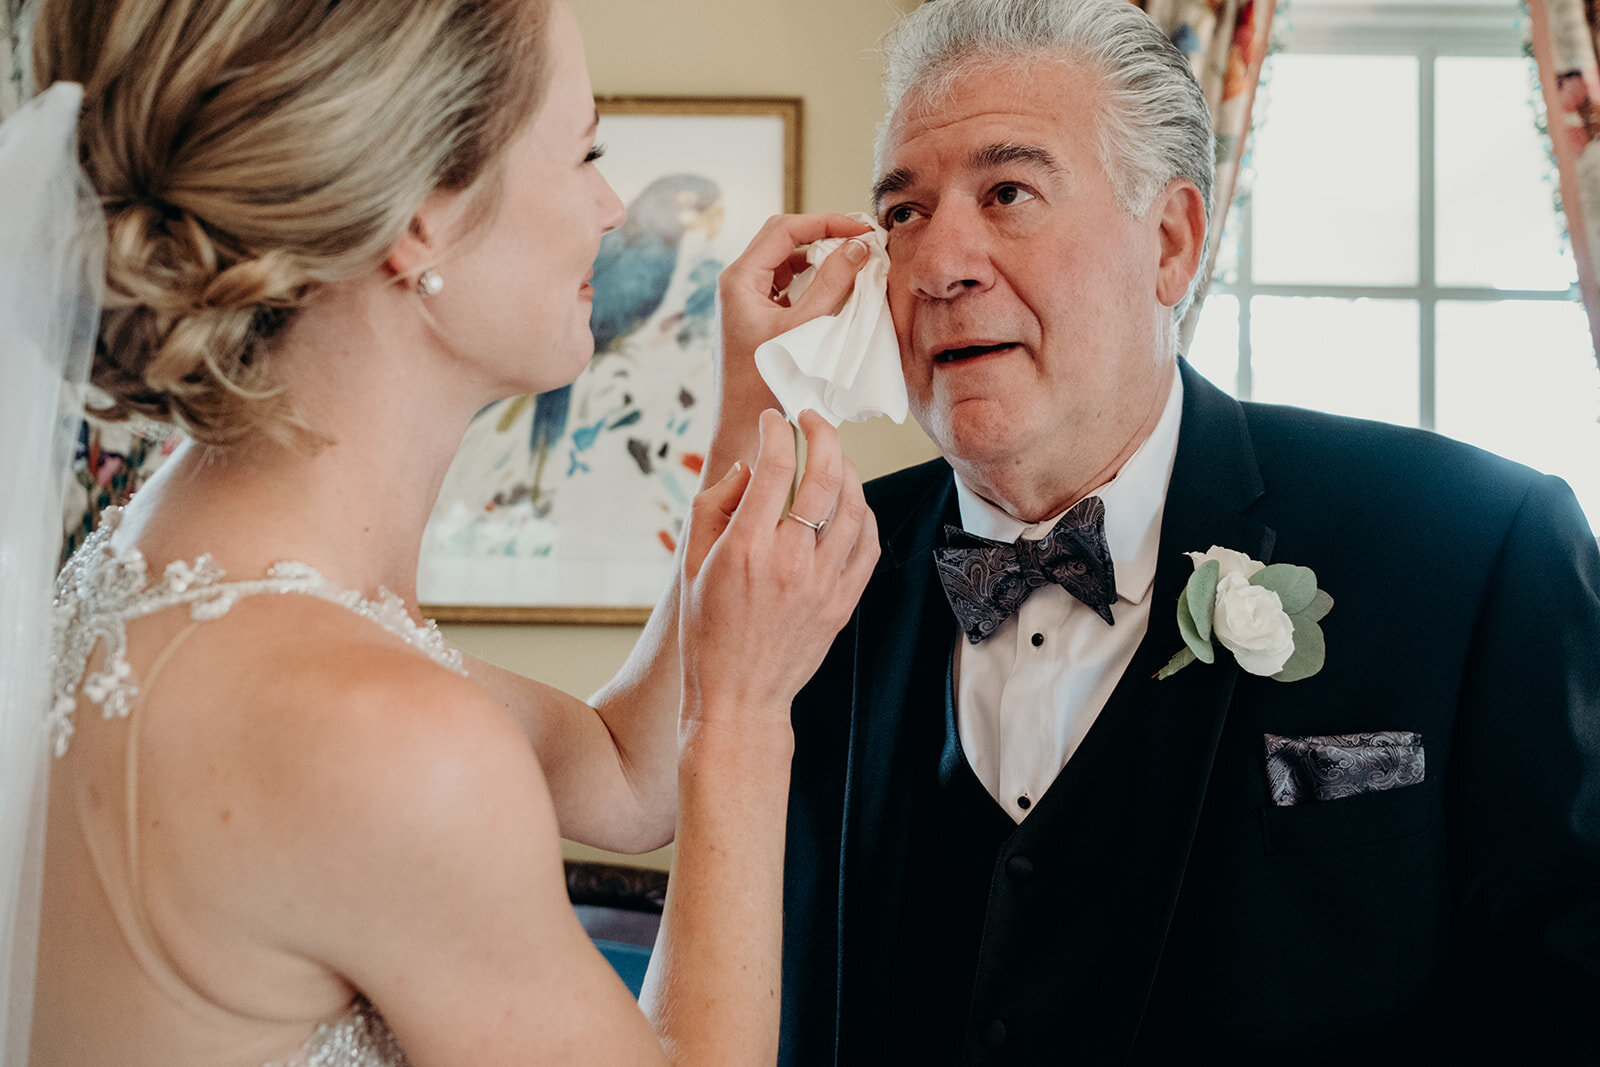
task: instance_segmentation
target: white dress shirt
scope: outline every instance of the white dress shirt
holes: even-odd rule
[[[1182,380],[1175,371],[1169,398],[1153,432],[1110,482],[1093,492],[1106,505],[1105,534],[1113,562],[1117,599],[1111,608],[1116,625],[1108,626],[1096,613],[1059,586],[1048,585],[1033,592],[1014,615],[983,643],[974,646],[958,630],[956,670],[957,728],[963,751],[980,782],[1016,822],[1021,822],[1075,752],[1129,664],[1148,627],[1161,524],[1168,484],[1175,459],[1182,405]],[[966,531],[1001,542],[1042,539],[1062,516],[1025,524],[977,495],[956,476],[961,522]]]

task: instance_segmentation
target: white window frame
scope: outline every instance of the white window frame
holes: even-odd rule
[[[1255,296],[1353,299],[1366,298],[1412,302],[1418,307],[1419,405],[1417,426],[1435,429],[1436,307],[1440,301],[1576,301],[1576,281],[1564,289],[1504,289],[1485,286],[1441,286],[1436,283],[1434,177],[1435,62],[1441,57],[1523,56],[1525,32],[1518,3],[1499,0],[1453,3],[1393,3],[1350,0],[1287,0],[1278,11],[1283,54],[1405,55],[1418,59],[1418,277],[1415,285],[1260,284],[1254,280],[1252,270],[1252,213],[1249,198],[1230,211],[1230,230],[1237,225],[1238,246],[1233,278],[1214,278],[1207,295],[1231,295],[1238,300],[1239,355],[1235,396],[1251,400],[1251,301]],[[1264,123],[1274,121],[1269,100]]]

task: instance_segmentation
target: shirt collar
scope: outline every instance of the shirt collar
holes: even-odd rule
[[[1153,431],[1111,480],[1089,494],[1099,496],[1106,509],[1105,532],[1114,567],[1119,600],[1141,603],[1152,590],[1158,554],[1160,529],[1169,482],[1176,455],[1183,394],[1182,379],[1174,367],[1168,400]],[[1068,510],[1036,523],[1024,523],[978,495],[956,473],[955,480],[962,526],[968,532],[997,541],[1034,540],[1044,537]]]

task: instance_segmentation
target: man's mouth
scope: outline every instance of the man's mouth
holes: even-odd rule
[[[1008,342],[991,344],[978,344],[954,347],[939,350],[934,355],[934,363],[950,363],[1008,350],[1016,347],[1016,343]]]

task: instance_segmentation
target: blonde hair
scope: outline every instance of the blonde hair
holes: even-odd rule
[[[496,196],[499,153],[538,109],[547,80],[545,45],[550,0],[40,0],[32,25],[33,79],[40,90],[57,81],[79,81],[86,89],[80,131],[82,164],[103,202],[109,238],[106,299],[92,378],[110,399],[100,415],[114,419],[142,416],[176,424],[201,443],[225,447],[257,433],[304,445],[321,437],[291,408],[274,371],[270,342],[321,284],[358,277],[380,264],[435,190],[473,190],[481,209]]]

